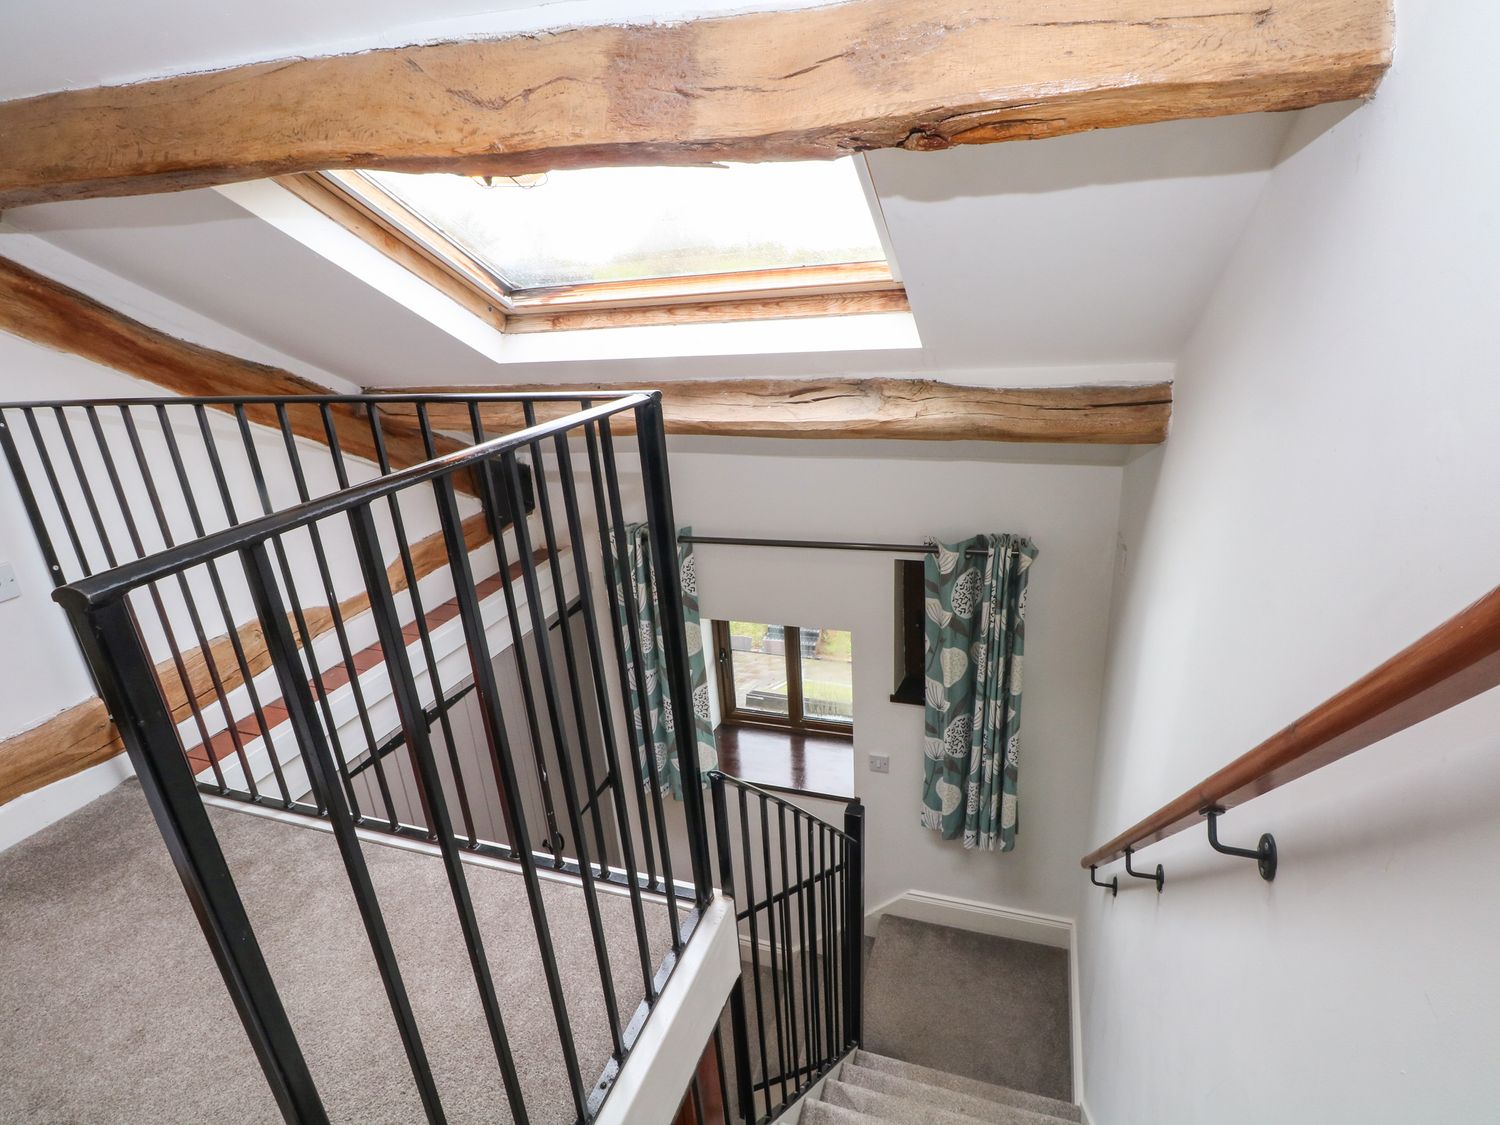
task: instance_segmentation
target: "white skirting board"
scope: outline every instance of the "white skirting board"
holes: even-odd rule
[[[890,898],[867,911],[864,926],[865,935],[873,936],[880,919],[888,914],[913,920],[1005,938],[1047,945],[1068,950],[1071,1037],[1074,1099],[1082,1106],[1084,1079],[1080,983],[1074,919],[1023,910],[921,890],[908,890]]]
[[[15,798],[0,808],[0,852],[77,810],[113,789],[134,774],[127,756],[123,752],[114,758]]]
[[[873,935],[880,918],[888,914],[913,920],[1001,937],[1043,944],[1059,948],[1070,948],[1072,944],[1073,919],[1008,908],[989,903],[918,890],[907,890],[866,911],[865,935]]]

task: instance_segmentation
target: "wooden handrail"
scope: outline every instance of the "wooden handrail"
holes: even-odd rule
[[[1123,856],[1126,848],[1139,848],[1202,822],[1202,811],[1209,806],[1234,807],[1362,749],[1500,684],[1500,591],[1500,586],[1297,720],[1082,859],[1082,867],[1101,866]]]

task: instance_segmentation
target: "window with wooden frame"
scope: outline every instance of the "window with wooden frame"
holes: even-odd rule
[[[852,635],[844,630],[721,620],[713,623],[721,708],[721,724],[777,727],[853,736]]]
[[[484,181],[448,174],[343,171],[281,177],[277,182],[505,332],[513,332],[910,311],[903,287],[891,270],[878,214],[851,157],[836,161],[703,167],[586,169]]]

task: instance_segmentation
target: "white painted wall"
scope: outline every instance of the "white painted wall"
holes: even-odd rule
[[[0,740],[25,730],[92,695],[92,684],[61,609],[51,599],[52,583],[9,471],[0,470],[0,559],[14,565],[21,596],[0,606]],[[0,806],[0,851],[114,787],[132,772],[122,757]],[[113,374],[79,357],[48,350],[0,331],[0,399],[51,393],[50,388],[65,386],[82,388],[106,384]]]
[[[1492,69],[1500,9],[1471,1],[1398,5],[1398,60],[1374,103],[1347,116],[1325,111],[1303,117],[1181,365],[1171,442],[1126,468],[1121,563],[1090,847],[1108,838],[1323,699],[1490,589],[1500,577],[1497,327],[1500,172],[1491,113],[1475,87]],[[1493,861],[1500,850],[1500,700],[1494,692],[1225,816],[1223,837],[1243,844],[1273,830],[1282,861],[1275,884],[1262,884],[1249,863],[1210,854],[1200,830],[1153,847],[1141,859],[1166,865],[1165,894],[1132,885],[1112,901],[1072,873],[1081,913],[1087,1107],[1096,1125],[1490,1121],[1500,1096],[1500,976],[1493,969],[1500,930]]]
[[[865,898],[870,909],[907,890],[918,889],[1048,914],[1070,914],[1076,905],[1072,868],[1084,842],[1083,828],[1090,792],[1121,468],[1105,465],[1045,465],[839,456],[837,442],[818,445],[824,456],[702,452],[696,443],[679,443],[672,449],[673,497],[679,521],[707,534],[920,542],[927,534],[950,540],[985,531],[1015,531],[1033,536],[1041,551],[1031,579],[1028,613],[1028,669],[1022,739],[1020,840],[1012,854],[965,852],[960,843],[943,841],[919,826],[922,709],[888,702],[894,683],[894,569],[891,555],[702,545],[697,550],[702,615],[845,628],[853,632],[855,705],[855,789],[865,806],[870,845]],[[878,751],[892,756],[890,775],[869,773],[867,755]],[[806,802],[813,811],[836,820],[839,805]]]
[[[14,640],[0,645],[0,739],[22,731],[92,694],[92,684],[61,610],[51,599],[52,583],[9,470],[0,473],[0,557],[15,566],[21,597],[0,605],[0,635]],[[125,381],[98,365],[70,354],[53,351],[0,331],[0,402],[58,393],[113,393]]]

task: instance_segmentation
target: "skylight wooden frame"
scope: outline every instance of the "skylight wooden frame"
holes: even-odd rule
[[[845,263],[544,287],[508,288],[500,276],[465,251],[414,210],[358,172],[333,171],[280,177],[276,182],[502,330],[516,332],[902,312],[909,311],[903,284],[894,276],[888,261]]]

